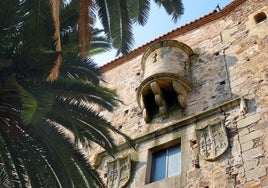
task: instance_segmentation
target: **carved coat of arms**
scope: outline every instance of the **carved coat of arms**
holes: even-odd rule
[[[224,121],[219,119],[215,119],[215,120],[199,125],[196,129],[196,134],[198,142],[199,148],[198,146],[198,150],[200,157],[206,160],[213,160],[220,156],[221,155],[227,150],[228,146],[228,139],[226,129],[224,123]]]
[[[118,158],[113,161],[107,163],[107,171],[108,169],[107,178],[107,187],[110,188],[121,188],[125,186],[128,182],[130,178],[131,168],[131,160],[129,155],[127,156],[122,158]]]

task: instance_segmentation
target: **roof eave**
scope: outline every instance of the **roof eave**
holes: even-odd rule
[[[229,13],[247,0],[235,0],[220,11],[219,12],[215,11],[198,19],[178,28],[171,31],[147,43],[135,49],[128,54],[129,55],[119,57],[108,63],[100,67],[101,71],[105,72],[139,55],[145,51],[149,46],[158,41],[170,39],[183,34],[200,27],[208,23],[212,22],[225,16]]]

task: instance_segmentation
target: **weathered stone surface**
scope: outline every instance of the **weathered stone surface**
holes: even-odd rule
[[[247,128],[242,128],[244,129],[239,129],[239,136],[243,136],[249,134],[249,129]]]
[[[265,176],[267,173],[265,168],[260,166],[260,167],[255,168],[251,170],[246,171],[246,176],[248,181],[252,180],[256,179],[255,180],[260,178],[261,177]]]
[[[245,160],[244,163],[245,167],[245,171],[246,171],[250,170],[254,168],[258,165],[259,161],[258,159],[252,159],[250,160]]]
[[[247,160],[253,159],[257,157],[263,156],[263,152],[261,148],[257,147],[258,148],[254,148],[250,150],[246,151],[242,153],[243,158]]]
[[[261,114],[254,114],[250,116],[248,116],[244,119],[237,122],[237,126],[238,128],[242,128],[250,125],[253,123],[258,122],[256,121],[260,120],[261,116]]]
[[[249,134],[242,136],[240,136],[240,141],[242,144],[251,140],[254,140],[255,139],[263,136],[263,134],[262,130],[257,130],[255,131],[249,133]]]
[[[247,151],[248,150],[253,148],[254,144],[254,142],[252,141],[248,141],[243,143],[241,142],[242,143],[241,146],[243,152]]]
[[[263,165],[268,166],[268,156],[267,156],[263,158],[260,158],[260,165]]]

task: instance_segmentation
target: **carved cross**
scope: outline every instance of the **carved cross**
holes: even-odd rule
[[[152,58],[153,58],[153,62],[154,64],[157,60],[158,55],[159,54],[155,53]]]
[[[204,130],[201,134],[201,142],[200,146],[202,151],[206,156],[207,157],[210,155],[209,150],[211,149],[212,143],[210,139],[210,138],[207,137],[207,134]]]

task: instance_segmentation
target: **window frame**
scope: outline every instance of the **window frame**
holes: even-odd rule
[[[152,172],[154,167],[152,166],[154,165],[153,162],[154,154],[155,154],[162,151],[167,150],[176,146],[179,146],[179,152],[180,160],[179,162],[180,166],[179,173],[175,175],[174,176],[180,175],[182,172],[182,153],[181,138],[174,140],[160,145],[153,148],[149,149],[148,154],[147,166],[146,179],[146,184],[152,183],[164,180],[168,178],[170,178],[166,175],[166,173],[164,178],[153,181],[152,180]],[[165,168],[167,168],[167,164],[166,163]],[[168,169],[164,170],[167,171],[167,170]],[[172,177],[174,177],[173,176],[169,176]]]

